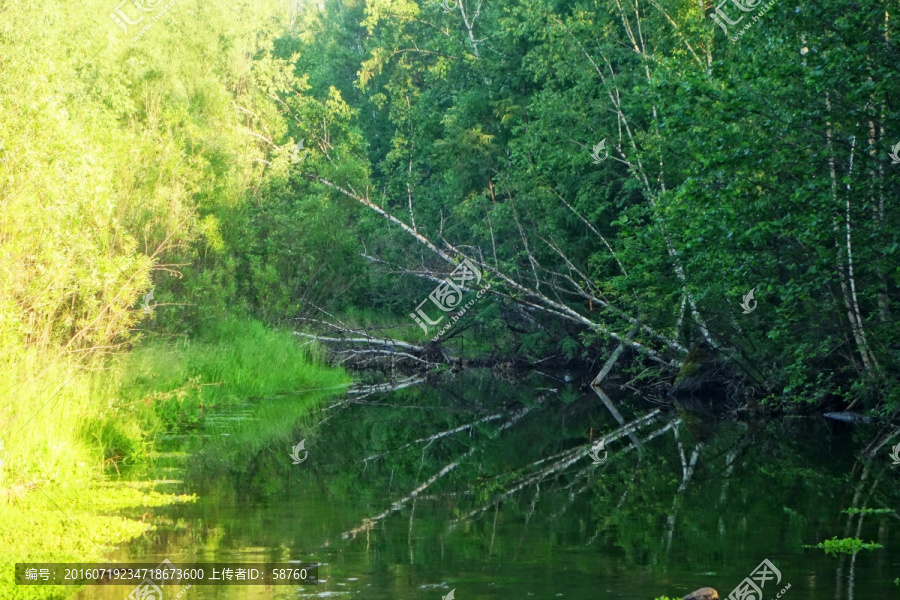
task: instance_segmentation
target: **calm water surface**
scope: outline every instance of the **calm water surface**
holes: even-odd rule
[[[766,558],[780,570],[783,580],[765,584],[763,599],[770,600],[788,583],[787,600],[900,598],[900,542],[897,514],[865,515],[861,524],[844,513],[858,494],[857,507],[898,508],[897,472],[884,451],[880,462],[857,463],[857,456],[875,431],[811,418],[749,423],[712,419],[626,395],[605,398],[550,377],[535,375],[513,383],[476,372],[408,386],[394,392],[257,400],[208,417],[202,430],[161,439],[152,471],[134,475],[169,481],[156,486],[160,491],[198,494],[198,502],[154,509],[149,517],[157,529],[110,556],[118,562],[318,562],[320,583],[314,586],[170,586],[164,598],[200,599],[325,597],[374,600],[439,600],[453,589],[455,599],[653,599],[665,595],[678,598],[701,586],[715,586],[723,599]],[[883,544],[884,548],[836,558],[802,545],[858,534],[862,539]],[[85,587],[76,598],[122,599],[131,587]],[[596,466],[589,455],[590,441],[614,433],[597,456],[605,461]],[[300,465],[292,464],[289,451],[302,439],[309,454]]]

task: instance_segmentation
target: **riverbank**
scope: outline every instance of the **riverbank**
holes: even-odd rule
[[[298,343],[290,333],[272,330],[253,320],[228,320],[194,339],[147,336],[126,353],[80,364],[64,357],[43,357],[35,353],[9,353],[0,378],[0,413],[7,417],[0,427],[3,450],[0,460],[0,599],[37,598],[64,598],[76,590],[58,587],[16,588],[12,578],[14,562],[103,560],[105,552],[152,529],[144,518],[149,508],[194,501],[194,496],[155,492],[153,483],[127,482],[130,473],[148,462],[155,437],[172,430],[189,430],[202,425],[207,411],[247,399],[312,389],[340,387],[350,380],[343,370],[326,366],[316,345]]]

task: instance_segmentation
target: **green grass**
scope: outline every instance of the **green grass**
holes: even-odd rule
[[[296,392],[341,389],[351,381],[344,371],[325,366],[322,353],[317,346],[284,331],[274,331],[255,321],[230,320],[221,323],[198,340],[183,339],[171,342],[156,340],[143,345],[124,357],[121,404],[123,410],[139,413],[145,422],[155,418],[153,426],[165,428],[188,428],[198,423],[206,411],[216,406],[239,403],[251,399]],[[154,415],[148,415],[147,406],[154,406]]]
[[[71,586],[17,586],[14,582],[14,562],[102,562],[106,560],[105,552],[115,545],[120,545],[152,529],[151,525],[142,521],[138,516],[147,508],[194,500],[194,496],[160,494],[144,486],[119,482],[94,481],[82,486],[62,483],[33,490],[14,503],[0,508],[0,600],[38,599],[59,599],[68,597],[80,588]]]
[[[147,487],[121,480],[133,466],[143,464],[152,446],[152,437],[163,430],[195,426],[212,407],[296,392],[344,389],[350,379],[344,371],[324,366],[320,350],[287,332],[272,330],[253,320],[229,320],[204,333],[199,339],[146,338],[131,351],[111,357],[77,362],[72,356],[16,347],[0,349],[0,503],[0,600],[19,598],[62,598],[74,592],[76,588],[14,586],[11,566],[18,561],[102,561],[106,551],[146,532],[151,527],[138,518],[148,508],[192,499],[188,497],[160,494]]]

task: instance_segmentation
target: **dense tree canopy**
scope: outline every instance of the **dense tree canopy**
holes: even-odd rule
[[[148,28],[117,26],[105,1],[91,0],[65,9],[14,2],[2,8],[2,202],[1,337],[10,357],[57,350],[80,360],[121,346],[139,328],[190,333],[229,313],[251,314],[277,324],[323,311],[364,311],[401,320],[463,256],[473,260],[493,283],[491,292],[467,318],[497,349],[511,354],[604,356],[621,343],[632,357],[673,373],[701,339],[737,363],[765,393],[815,400],[865,395],[868,408],[896,406],[898,263],[897,166],[889,156],[899,139],[897,57],[887,1],[803,5],[738,3],[721,9],[734,22],[727,36],[711,17],[716,7],[690,2],[492,0],[205,3],[180,0]],[[146,320],[134,304],[152,287],[165,310]],[[752,289],[759,308],[742,314],[740,301]]]

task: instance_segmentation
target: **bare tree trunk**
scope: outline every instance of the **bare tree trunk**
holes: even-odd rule
[[[687,278],[678,253],[657,211],[656,193],[651,185],[641,160],[639,151],[628,120],[622,109],[620,91],[616,86],[614,91],[606,91],[619,121],[623,127],[634,154],[634,163],[630,162],[620,143],[616,147],[621,157],[621,162],[625,163],[645,190],[646,197],[655,215],[676,275],[682,283],[682,290],[691,309],[691,313],[705,340],[713,347],[718,346],[710,335],[707,327],[687,286]],[[619,3],[619,10],[628,36],[635,51],[646,59],[645,66],[652,57],[647,55],[642,37],[635,35],[630,26]],[[607,78],[594,60],[581,43],[561,20],[554,17],[555,21],[562,26],[591,64],[603,84],[607,85]],[[603,56],[608,68],[613,76],[611,62]],[[650,78],[649,69],[647,71],[648,81]]]
[[[874,366],[870,356],[863,328],[863,321],[858,305],[855,301],[855,285],[852,272],[852,255],[850,251],[851,232],[849,219],[850,213],[850,201],[848,196],[846,203],[846,246],[850,268],[849,278],[845,266],[844,248],[839,239],[834,240],[838,253],[838,263],[837,267],[843,297],[853,336],[864,365],[867,371],[871,371]],[[827,123],[826,136],[829,153],[829,166],[833,201],[836,206],[838,202],[837,191],[837,178],[833,146],[832,124],[829,117]],[[830,116],[831,106],[829,94],[825,93],[826,106]],[[833,221],[835,233],[840,237],[840,229],[836,217]]]
[[[870,155],[873,159],[872,179],[878,190],[878,201],[873,203],[874,207],[873,211],[877,231],[883,231],[883,225],[885,213],[884,175],[883,166],[877,159],[877,147],[881,140],[881,128],[876,126],[875,121],[869,120],[869,141]],[[879,319],[883,324],[890,321],[890,301],[888,295],[888,282],[883,270],[880,266],[876,265],[875,270],[879,285],[879,289],[877,294],[879,310]],[[880,123],[884,123],[884,106],[882,102],[880,114]],[[870,76],[869,81],[873,81]]]
[[[596,387],[600,385],[609,373],[624,349],[624,344],[619,344],[613,352],[599,373],[591,383],[591,386]]]
[[[459,10],[460,10],[470,43],[472,47],[474,56],[477,58],[479,57],[478,44],[474,36],[473,27],[479,15],[482,6],[483,0],[477,0],[478,2],[476,9],[471,15],[466,12],[464,0],[457,0]]]
[[[519,283],[499,270],[479,259],[465,253],[445,240],[441,240],[453,255],[440,249],[426,237],[389,213],[366,197],[316,176],[311,178],[366,206],[398,226],[406,233],[428,248],[436,255],[449,264],[454,264],[454,256],[467,259],[498,278],[510,289],[522,294],[522,297],[514,298],[499,291],[491,291],[522,306],[531,307],[583,325],[601,334],[623,343],[667,367],[677,368],[681,363],[663,358],[660,353],[641,343],[626,338],[609,329],[606,325],[590,320],[568,306],[551,298],[542,292]],[[670,350],[680,355],[684,354],[684,349],[662,336],[654,334],[656,338],[666,345]],[[637,320],[632,317],[626,317],[633,322]]]

